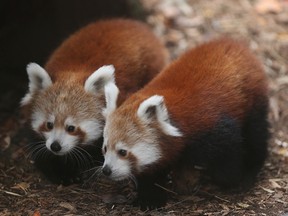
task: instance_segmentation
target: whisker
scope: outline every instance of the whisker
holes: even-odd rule
[[[83,148],[78,146],[75,147],[75,148],[86,154],[89,158],[93,158],[90,153]]]
[[[42,146],[45,142],[44,141],[40,141],[42,142],[30,143],[22,148],[25,150],[23,151],[27,152],[32,151],[30,150],[38,146]]]
[[[102,173],[102,168],[101,170],[102,166],[98,166],[96,167],[95,167],[89,170],[95,170],[95,172],[93,172],[93,174],[86,180],[85,184],[89,182],[96,176],[95,180],[96,178],[97,180]]]
[[[75,147],[76,148],[86,155],[87,155],[90,160],[93,164],[97,163],[102,164],[103,162],[104,161],[96,160],[85,148],[85,146],[92,146],[101,150],[102,153],[102,147],[100,147],[96,145],[89,143],[85,144],[87,143],[81,143],[80,145]]]
[[[138,183],[136,178],[133,174],[129,174],[129,179],[131,179],[134,184],[136,189],[138,188]]]
[[[88,153],[87,155],[85,151],[83,151],[85,150],[78,147],[77,150],[79,154],[80,155],[83,162],[83,166],[84,164],[83,168],[85,168],[83,169],[90,168],[93,163],[92,164],[92,159],[93,159],[91,155],[87,152]]]
[[[43,159],[45,155],[48,150],[47,149],[44,145],[43,147],[39,149],[39,150],[34,153],[34,157],[31,159],[36,160],[37,160],[37,159],[42,157]]]
[[[33,150],[31,147],[30,153],[31,154],[27,155],[33,159],[35,159],[35,156],[41,152],[42,150],[46,148],[44,145],[37,145],[39,146],[34,146]]]
[[[102,149],[102,145],[100,146],[92,142],[93,143],[90,142],[88,143],[81,143],[80,146],[92,146],[99,149]]]
[[[71,154],[70,154],[73,161],[75,160],[77,166],[80,166],[81,164],[77,155],[74,150],[73,148],[71,152],[70,150]]]
[[[26,153],[28,158],[32,158],[32,155],[40,149],[43,147],[41,146],[34,146],[30,147],[29,151]]]
[[[97,165],[95,164],[100,165],[98,164],[102,165],[103,163],[103,161],[98,160],[93,157],[86,149],[82,147],[77,146],[76,145],[75,150],[80,153],[78,154],[82,156],[81,157],[85,163],[85,168],[87,167],[91,167],[91,165]]]
[[[77,156],[78,165],[79,167],[84,168],[85,166],[85,161],[83,161],[83,157],[81,153],[78,149],[74,148],[73,151],[73,152],[75,156],[76,158]]]
[[[89,161],[87,164],[87,162],[86,158],[87,159],[83,153],[82,154],[81,149],[79,150],[76,146],[73,150],[79,159],[80,163],[79,165],[84,168],[89,166]]]
[[[87,169],[84,171],[82,172],[84,173],[92,171],[96,170],[95,171],[102,167],[103,166],[96,166],[94,167],[93,167],[89,169]]]

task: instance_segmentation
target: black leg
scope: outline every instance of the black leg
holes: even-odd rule
[[[149,175],[137,178],[138,183],[137,190],[138,195],[136,201],[135,199],[134,205],[140,206],[141,210],[147,210],[156,209],[162,207],[166,204],[167,200],[167,192],[162,188],[166,186],[167,180],[167,172],[161,172],[161,171],[154,175]]]

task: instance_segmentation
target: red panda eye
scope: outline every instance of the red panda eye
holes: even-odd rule
[[[46,126],[48,130],[52,130],[54,126],[55,125],[51,122],[48,122],[47,121]]]
[[[75,126],[71,125],[69,125],[69,127],[68,125],[66,129],[68,133],[69,131],[71,133],[75,131]]]
[[[119,149],[121,150],[118,150],[118,154],[123,157],[125,157],[127,155],[127,151],[123,149]]]

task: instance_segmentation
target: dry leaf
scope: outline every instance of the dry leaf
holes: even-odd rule
[[[22,182],[10,188],[14,189],[18,189],[23,190],[26,194],[28,189],[29,189],[30,185],[30,184],[25,182]]]
[[[41,214],[39,210],[35,210],[37,211],[34,211],[33,216],[41,216]]]
[[[286,148],[279,148],[277,152],[276,153],[282,156],[287,157],[288,157],[288,149]]]
[[[3,151],[4,151],[10,147],[11,142],[11,138],[10,136],[6,136],[2,138],[1,136],[0,143],[0,150]]]
[[[237,203],[238,206],[242,208],[248,208],[250,206],[248,204],[242,203]]]
[[[267,188],[262,187],[260,186],[263,190],[269,193],[274,193],[274,191]]]
[[[65,202],[62,202],[58,205],[64,208],[69,210],[70,211],[74,212],[76,210],[74,206],[69,203]]]
[[[271,182],[272,188],[282,188],[276,181],[275,179],[269,179],[270,184]]]

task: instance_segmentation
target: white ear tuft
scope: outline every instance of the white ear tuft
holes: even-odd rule
[[[137,112],[138,117],[144,121],[147,122],[151,121],[151,120],[156,118],[161,127],[161,128],[165,134],[172,136],[177,136],[175,137],[182,136],[182,135],[178,128],[174,127],[171,123],[169,117],[167,109],[164,103],[164,96],[155,95],[145,100],[140,104],[138,109]]]
[[[35,63],[29,63],[26,68],[29,80],[29,91],[24,97],[21,101],[21,104],[22,106],[28,104],[32,98],[32,96],[35,92],[43,90],[47,88],[52,85],[52,81],[50,77],[44,68]]]
[[[145,100],[140,104],[138,109],[137,114],[139,118],[148,120],[149,116],[151,115],[152,109],[157,109],[156,108],[157,106],[160,107],[163,103],[164,99],[163,96],[155,95]],[[153,110],[155,111],[157,110]]]
[[[104,90],[105,93],[106,107],[107,108],[103,109],[103,113],[104,117],[105,117],[112,112],[117,108],[117,100],[119,92],[119,90],[117,86],[116,86],[114,82],[109,82],[109,83],[105,85]]]
[[[89,92],[94,94],[98,92],[99,90],[104,89],[104,87],[107,83],[112,82],[114,83],[115,82],[114,77],[114,73],[115,69],[113,65],[104,65],[98,69],[91,75],[88,78],[85,83],[84,88],[86,92]]]

